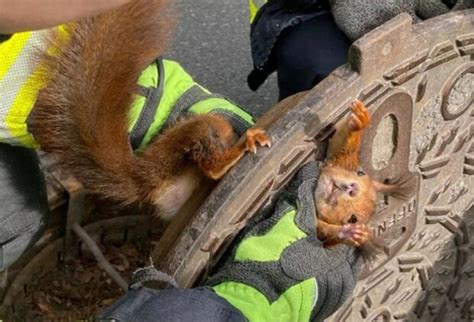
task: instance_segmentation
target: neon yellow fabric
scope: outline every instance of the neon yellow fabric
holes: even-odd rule
[[[235,259],[239,261],[245,261],[247,260],[260,262],[269,261],[277,261],[286,247],[287,247],[296,241],[307,236],[308,235],[297,227],[294,221],[296,214],[296,210],[292,210],[284,215],[264,236],[252,236],[244,239],[239,245],[236,251]]]
[[[255,17],[258,10],[257,6],[255,4],[252,0],[249,0],[249,8],[250,22],[252,23]]]
[[[270,304],[265,296],[256,289],[250,286],[241,283],[231,282],[225,282],[213,287],[214,291],[220,296],[224,298],[236,308],[241,311],[244,316],[252,322],[306,322],[310,320],[312,310],[317,298],[318,294],[317,284],[315,278],[310,278],[295,285],[286,290],[276,301]]]
[[[0,93],[0,141],[14,145],[18,145],[30,148],[39,148],[33,137],[29,132],[27,126],[27,119],[36,101],[37,96],[39,92],[45,85],[46,80],[45,75],[44,66],[41,61],[38,61],[35,55],[40,50],[45,50],[54,54],[50,48],[46,48],[45,38],[51,30],[39,30],[41,31],[23,32],[12,35],[8,40],[0,44]],[[52,30],[57,32],[57,37],[67,37],[68,34],[65,26],[60,26]]]
[[[31,32],[24,32],[22,33],[14,34],[10,39],[0,44],[1,61],[0,62],[0,79],[2,79],[11,67],[13,63],[20,53],[31,36]]]
[[[318,297],[317,283],[315,278],[310,278],[296,284],[289,288],[274,302],[270,303],[265,295],[253,287],[242,283],[230,281],[218,284],[212,288],[218,295],[224,298],[241,312],[249,321],[268,322],[280,321],[284,322],[309,321],[312,311]],[[246,237],[239,244],[234,256],[234,260],[240,262],[278,262],[286,248],[297,241],[308,236],[295,223],[297,209],[290,209],[263,235]]]
[[[217,98],[209,98],[195,104],[189,109],[189,112],[199,114],[205,114],[211,112],[217,108],[229,111],[236,115],[240,116],[243,119],[249,124],[253,124],[253,120],[252,116],[243,110],[239,108],[225,99],[216,97]]]
[[[169,60],[163,60],[163,64],[165,77],[163,87],[163,93],[155,117],[142,142],[137,150],[141,151],[148,145],[151,140],[160,130],[164,125],[178,100],[182,95],[194,85],[198,85],[205,92],[210,94],[210,92],[195,82],[189,74],[176,62]],[[196,103],[190,107],[189,112],[199,114],[208,113],[217,108],[224,109],[238,115],[251,124],[253,123],[252,116],[223,98],[209,98]],[[156,87],[159,79],[156,63],[153,63],[142,73],[138,81],[139,84],[145,87]],[[131,108],[129,115],[129,130],[130,132],[137,121],[144,106],[145,100],[143,96],[137,95]]]
[[[27,81],[23,85],[17,95],[15,100],[11,106],[10,110],[5,119],[11,135],[16,138],[20,142],[22,146],[30,148],[39,148],[39,145],[35,141],[32,135],[28,132],[27,121],[28,116],[34,106],[39,90],[45,85],[41,80],[40,72],[41,66],[39,66]]]
[[[252,23],[253,22],[257,13],[261,6],[267,2],[269,1],[267,0],[249,0],[249,5],[250,23]]]
[[[29,147],[36,147],[34,140],[28,132],[26,124],[26,120],[35,102],[37,94],[43,84],[38,81],[39,66],[29,57],[27,52],[34,43],[36,43],[38,35],[31,32],[23,32],[15,34],[8,40],[0,44],[0,92],[3,94],[0,102],[0,142]]]
[[[149,142],[154,136],[164,125],[175,104],[182,94],[195,84],[190,75],[186,73],[182,67],[176,62],[168,60],[163,60],[164,72],[165,76],[163,88],[163,92],[156,115],[141,144],[138,149],[139,151],[146,147]],[[156,87],[157,85],[159,76],[157,70],[156,63],[153,63],[143,72],[139,79],[138,83],[143,86],[148,87]],[[130,114],[129,131],[131,131],[133,126],[136,122],[143,108],[144,99],[139,98],[143,96],[137,95],[138,99],[132,105]]]

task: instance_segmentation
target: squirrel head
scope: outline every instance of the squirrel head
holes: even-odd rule
[[[353,171],[337,166],[329,165],[322,169],[315,195],[318,218],[328,223],[337,225],[352,224],[364,224],[368,222],[375,210],[377,192],[376,187],[370,177],[361,170]]]
[[[405,200],[413,189],[414,180],[398,180],[392,184],[384,184],[370,178],[362,169],[354,170],[349,170],[340,166],[330,164],[323,167],[316,190],[315,195],[318,218],[335,225],[354,224],[368,224],[376,209],[377,193],[387,194]]]

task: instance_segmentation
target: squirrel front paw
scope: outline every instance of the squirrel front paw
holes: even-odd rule
[[[352,224],[345,224],[338,230],[337,237],[344,242],[357,247],[363,244],[368,240],[370,236],[370,232],[368,228],[364,225]]]
[[[351,109],[351,114],[349,117],[348,126],[350,130],[355,131],[359,131],[363,129],[369,125],[370,121],[370,114],[368,110],[364,104],[360,101],[359,100],[355,100],[352,104]]]
[[[246,150],[251,152],[255,154],[257,152],[257,148],[256,144],[257,142],[260,146],[264,146],[271,147],[271,141],[269,137],[265,134],[265,131],[259,128],[251,128],[246,131]]]

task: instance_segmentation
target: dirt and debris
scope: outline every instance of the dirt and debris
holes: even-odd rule
[[[125,293],[98,265],[92,254],[86,252],[77,259],[67,261],[53,270],[45,273],[33,280],[26,291],[27,296],[17,302],[15,306],[15,314],[10,318],[14,321],[66,321],[91,320]],[[100,245],[105,257],[124,278],[129,281],[133,272],[139,268],[149,265],[149,255],[154,243],[151,239],[118,244]]]

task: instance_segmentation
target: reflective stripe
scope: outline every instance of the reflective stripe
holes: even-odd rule
[[[163,63],[162,58],[158,58],[156,61],[157,73],[159,77],[157,87],[144,87],[147,91],[145,102],[141,110],[140,114],[131,131],[130,132],[130,142],[132,146],[133,150],[137,150],[141,144],[153,121],[160,103],[163,92],[164,80],[166,76]]]
[[[174,105],[173,110],[168,117],[168,119],[166,122],[166,126],[172,125],[176,123],[180,117],[184,116],[193,105],[201,101],[214,97],[211,93],[196,83],[183,93],[181,95]]]
[[[12,41],[6,41],[0,45],[0,52],[3,53],[2,57],[2,61],[0,64],[0,80],[3,79],[6,73],[10,68],[16,58],[24,47],[31,35],[28,31],[23,33],[14,35],[14,37],[16,42]]]
[[[234,131],[238,137],[242,136],[248,128],[250,128],[253,124],[252,120],[249,122],[242,117],[238,114],[235,113],[236,108],[232,110],[234,111],[230,111],[224,108],[221,108],[217,107],[219,108],[214,108],[210,113],[210,114],[217,115],[221,116],[229,122],[234,130]]]
[[[19,140],[21,145],[27,147],[38,147],[32,135],[28,132],[27,119],[35,103],[39,91],[43,86],[41,76],[41,64],[26,81],[20,90],[6,118],[6,123],[13,137]]]
[[[31,76],[36,64],[34,57],[35,52],[45,49],[45,44],[43,40],[45,30],[39,32],[31,32],[26,43],[21,47],[23,40],[20,38],[18,45],[14,44],[11,48],[12,49],[20,47],[17,53],[3,52],[3,44],[1,50],[2,56],[6,57],[11,60],[14,59],[14,63],[10,65],[7,72],[0,80],[0,91],[2,94],[0,97],[0,112],[4,108],[10,106],[27,79]],[[12,42],[16,42],[16,34],[7,43]],[[21,37],[26,37],[22,35],[17,35]],[[5,50],[10,49],[8,46]],[[1,65],[4,65],[3,61]]]
[[[12,144],[33,147],[34,140],[27,131],[26,120],[35,102],[37,94],[41,86],[37,79],[38,73],[37,63],[35,57],[35,53],[46,49],[44,37],[48,30],[41,31],[20,33],[14,35],[0,46],[0,55],[6,58],[0,62],[0,71],[2,76],[0,80],[0,116],[0,140]]]
[[[168,127],[177,122],[179,118],[188,114],[215,114],[225,118],[232,126],[237,135],[240,136],[253,124],[253,120],[250,114],[249,114],[237,105],[219,94],[211,93],[200,85],[196,84],[181,95],[180,99],[176,103],[166,122],[165,127]]]
[[[165,73],[163,93],[156,113],[154,119],[143,140],[136,152],[141,152],[155,136],[159,134],[175,105],[183,93],[195,84],[191,76],[176,62],[164,59],[163,61]],[[140,77],[139,84],[146,87],[156,87],[158,83],[158,78],[156,64],[154,63],[144,71]],[[145,99],[141,96],[137,96],[131,108],[130,117],[130,124],[135,124],[143,108]],[[132,129],[129,125],[129,132]]]
[[[141,153],[144,149],[155,136],[160,134],[163,129],[176,122],[179,117],[187,115],[188,113],[195,114],[213,113],[222,115],[234,125],[239,125],[235,129],[239,135],[253,123],[252,117],[245,111],[221,96],[217,94],[213,94],[203,87],[197,84],[187,72],[176,62],[168,60],[163,60],[164,74],[164,84],[162,96],[160,100],[153,120],[139,146],[134,150]],[[139,85],[148,88],[153,88],[157,87],[159,77],[155,62],[143,71],[138,81]],[[137,95],[131,107],[129,115],[129,132],[132,132],[143,110],[146,100],[144,96]],[[230,117],[235,114],[234,118]]]

